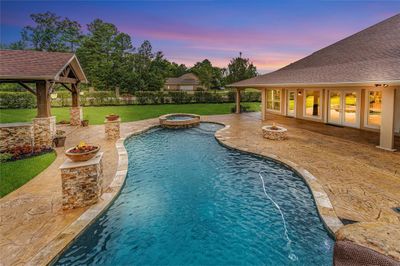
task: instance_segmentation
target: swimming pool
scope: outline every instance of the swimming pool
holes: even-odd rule
[[[125,144],[129,157],[129,168],[126,183],[119,196],[107,211],[78,238],[61,256],[56,265],[79,265],[83,264],[100,265],[278,265],[332,265],[333,240],[329,236],[318,216],[310,191],[299,176],[281,164],[222,147],[214,138],[214,133],[222,126],[202,122],[199,127],[179,130],[155,129],[127,140]]]

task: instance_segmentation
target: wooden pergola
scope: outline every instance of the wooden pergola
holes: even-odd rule
[[[20,85],[28,91],[35,95],[37,100],[37,118],[45,118],[51,116],[51,99],[50,95],[55,91],[56,87],[61,86],[71,92],[72,100],[72,107],[76,108],[80,106],[79,99],[79,83],[87,83],[87,79],[83,71],[75,54],[71,53],[47,52],[20,50],[0,50],[0,83],[16,83]],[[35,84],[35,87],[31,87],[30,84]]]

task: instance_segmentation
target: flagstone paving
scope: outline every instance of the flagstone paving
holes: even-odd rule
[[[273,154],[298,165],[306,169],[320,181],[331,202],[336,213],[341,218],[362,223],[342,227],[338,233],[341,239],[349,239],[400,260],[399,236],[400,228],[400,215],[391,208],[400,207],[400,152],[388,152],[375,148],[379,138],[379,134],[347,128],[340,128],[304,121],[271,115],[263,123],[259,118],[259,114],[240,114],[202,117],[206,120],[229,124],[229,128],[218,133],[224,145],[264,155]],[[0,264],[6,265],[25,264],[82,214],[87,208],[63,211],[61,204],[61,179],[58,167],[65,161],[64,148],[58,148],[56,161],[43,172],[19,189],[0,199]],[[68,131],[66,147],[72,146],[83,140],[92,144],[99,144],[104,154],[104,188],[108,187],[117,169],[118,154],[115,145],[115,141],[105,140],[104,125],[82,128],[66,126],[59,127]],[[271,124],[272,121],[288,129],[288,139],[284,141],[273,141],[262,138],[261,126]],[[121,136],[159,124],[157,118],[143,121],[125,123],[121,124]],[[400,148],[400,142],[398,137],[395,144]]]

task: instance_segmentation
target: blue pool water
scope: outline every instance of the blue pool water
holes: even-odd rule
[[[213,135],[221,126],[203,122],[199,127],[179,130],[156,129],[127,140],[125,145],[129,154],[129,169],[126,183],[120,195],[108,210],[65,251],[58,261],[57,265],[320,265],[331,265],[333,241],[324,228],[318,216],[309,190],[300,177],[289,169],[277,163],[228,149],[219,145]]]

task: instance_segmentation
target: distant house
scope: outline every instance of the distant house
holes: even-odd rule
[[[204,89],[204,88],[201,84],[199,79],[195,74],[191,73],[188,73],[176,78],[168,78],[165,83],[164,88],[164,90],[175,91],[181,90],[182,91],[193,91],[197,89],[197,88],[201,88]]]

